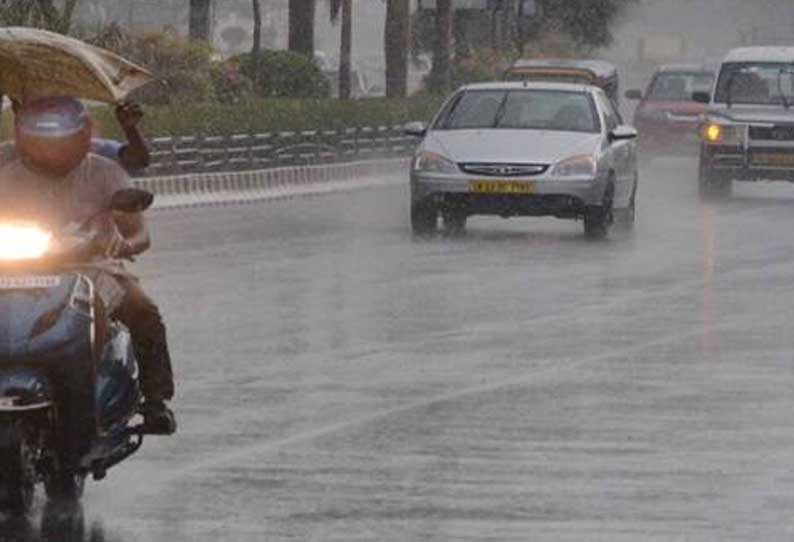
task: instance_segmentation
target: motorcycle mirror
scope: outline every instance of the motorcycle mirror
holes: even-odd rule
[[[128,213],[137,213],[145,210],[150,207],[153,202],[154,196],[152,193],[146,190],[135,188],[126,188],[118,191],[113,194],[110,204],[110,210]]]

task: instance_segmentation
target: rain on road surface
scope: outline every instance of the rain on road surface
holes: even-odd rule
[[[257,205],[158,212],[152,214],[157,247],[135,267],[162,306],[169,324],[178,375],[179,434],[171,439],[148,439],[141,453],[88,487],[84,501],[85,519],[72,539],[100,541],[427,540],[671,541],[790,540],[794,529],[794,372],[791,317],[794,304],[794,187],[787,185],[738,186],[732,201],[706,206],[699,204],[690,161],[664,161],[642,176],[637,231],[602,242],[587,242],[579,224],[548,219],[473,219],[465,237],[413,240],[408,230],[406,186]],[[3,527],[0,540],[40,540],[40,509],[29,521]]]

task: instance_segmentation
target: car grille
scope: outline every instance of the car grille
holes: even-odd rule
[[[794,124],[790,125],[776,125],[771,127],[767,126],[749,126],[749,136],[752,140],[775,141],[794,141]]]
[[[527,164],[505,163],[462,163],[458,166],[466,173],[478,175],[500,177],[521,177],[541,174],[546,171],[549,165],[541,164]]]

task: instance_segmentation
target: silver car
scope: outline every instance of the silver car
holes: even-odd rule
[[[584,220],[585,233],[592,237],[604,237],[616,217],[630,229],[634,222],[637,177],[636,129],[623,125],[620,115],[602,90],[594,86],[565,83],[526,82],[496,82],[464,86],[449,98],[429,126],[414,122],[406,126],[406,132],[423,138],[411,165],[411,220],[414,233],[425,234],[436,230],[438,215],[442,217],[446,230],[461,231],[470,215],[527,216],[550,216]]]

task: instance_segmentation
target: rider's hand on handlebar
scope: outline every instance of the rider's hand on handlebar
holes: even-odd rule
[[[112,238],[105,245],[104,255],[109,258],[117,259],[130,258],[131,256],[131,247],[124,237],[117,231],[115,231]]]

